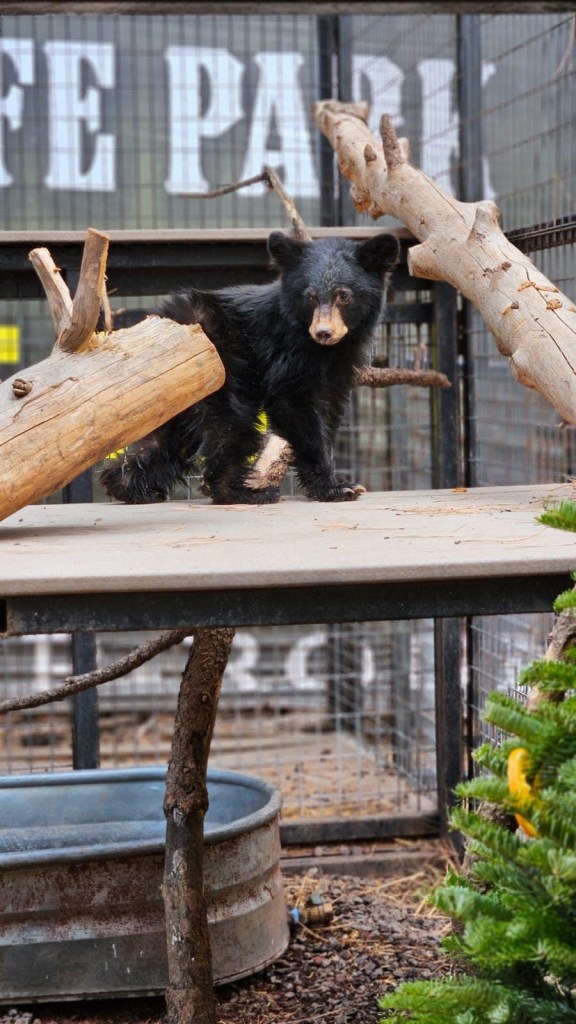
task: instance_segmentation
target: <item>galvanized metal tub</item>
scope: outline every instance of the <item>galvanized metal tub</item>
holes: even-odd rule
[[[164,991],[167,982],[164,919],[161,895],[165,834],[163,807],[166,769],[148,768],[122,771],[94,771],[0,778],[0,1003],[156,994]],[[229,982],[257,971],[280,956],[287,946],[289,935],[279,864],[279,793],[264,781],[229,771],[208,771],[210,806],[205,823],[205,881],[215,984]]]

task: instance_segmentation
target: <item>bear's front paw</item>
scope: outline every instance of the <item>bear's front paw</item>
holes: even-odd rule
[[[310,496],[312,500],[317,500],[327,502],[334,502],[355,501],[359,495],[365,490],[361,485],[356,485],[346,481],[339,481],[334,485],[318,491],[316,494]]]
[[[162,489],[153,487],[149,481],[143,475],[130,471],[123,461],[119,460],[104,469],[100,476],[100,480],[108,496],[127,504],[144,504],[167,501],[167,493]]]

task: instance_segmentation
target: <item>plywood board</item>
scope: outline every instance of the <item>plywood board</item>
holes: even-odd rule
[[[573,485],[548,485],[444,491],[420,491],[365,494],[355,503],[326,504],[288,498],[273,506],[214,506],[202,500],[130,507],[111,503],[76,505],[40,505],[28,507],[0,523],[0,596],[180,590],[218,590],[231,588],[479,578],[568,572],[576,568],[576,536],[540,525],[536,520],[546,501],[576,496]]]

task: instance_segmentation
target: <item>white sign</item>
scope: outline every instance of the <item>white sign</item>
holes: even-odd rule
[[[286,189],[297,198],[318,198],[320,188],[315,157],[316,141],[300,79],[305,60],[301,52],[256,52],[250,60],[250,70],[257,83],[248,97],[244,88],[247,66],[225,48],[169,45],[163,53],[168,87],[163,118],[168,127],[165,163],[167,174],[159,185],[171,196],[206,190],[210,184],[203,169],[203,143],[218,139],[225,148],[229,132],[244,123],[244,152],[241,178],[259,173],[265,163],[281,169]],[[43,103],[48,126],[48,168],[42,183],[49,190],[113,193],[118,187],[117,166],[122,147],[121,125],[104,125],[103,108],[105,94],[116,91],[119,61],[130,57],[108,42],[50,40],[37,48],[33,39],[0,38],[0,55],[10,66],[9,82],[3,83],[0,58],[0,188],[8,188],[17,183],[6,164],[9,147],[23,129],[23,114],[28,96],[37,85],[36,63],[40,55],[46,62],[48,87],[45,95],[35,97],[36,108]],[[427,58],[417,64],[422,96],[421,168],[451,191],[450,167],[458,144],[458,121],[452,102],[455,68],[452,60]],[[374,112],[390,112],[400,130],[403,72],[390,58],[358,54],[353,57],[352,78],[356,98],[369,91]],[[485,165],[485,196],[493,196]],[[489,64],[484,69],[485,83],[494,71]],[[86,68],[92,84],[85,86]],[[151,77],[150,88],[161,88]],[[144,136],[154,138],[153,130]]]

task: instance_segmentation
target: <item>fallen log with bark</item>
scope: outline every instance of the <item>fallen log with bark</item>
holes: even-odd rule
[[[95,330],[103,299],[108,237],[90,228],[85,247],[78,288],[73,300],[47,249],[36,249],[29,255],[45,289],[56,331],[57,341],[48,358],[0,384],[0,520],[59,489],[102,458],[149,433],[172,416],[221,387],[224,381],[224,369],[216,350],[199,326],[184,326],[160,317],[150,317],[133,327],[119,331]]]

